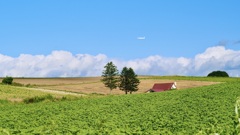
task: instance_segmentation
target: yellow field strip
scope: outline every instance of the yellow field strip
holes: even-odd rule
[[[69,95],[80,96],[87,96],[84,94],[82,94],[70,92],[56,90],[52,90],[39,88],[27,88],[25,89],[32,90],[33,90],[45,92],[57,94]]]

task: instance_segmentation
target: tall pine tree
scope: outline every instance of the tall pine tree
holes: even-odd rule
[[[111,62],[108,63],[104,66],[105,70],[103,70],[102,75],[103,78],[101,80],[104,84],[106,88],[107,86],[110,90],[110,95],[112,91],[112,90],[117,88],[118,78],[117,79],[118,75],[118,71],[116,66]]]

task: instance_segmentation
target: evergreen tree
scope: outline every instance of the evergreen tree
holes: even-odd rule
[[[104,84],[106,88],[107,86],[110,90],[110,95],[112,91],[112,90],[117,88],[118,78],[117,79],[118,73],[118,71],[116,66],[111,62],[108,63],[104,66],[105,70],[103,70],[102,75],[103,78],[101,80]]]
[[[133,91],[134,92],[138,90],[138,86],[140,82],[138,78],[137,77],[137,76],[132,68],[130,68],[124,67],[122,70],[122,71],[120,75],[120,81],[119,79],[120,83],[119,86],[120,90],[125,91],[125,93],[126,95],[129,91],[131,95]]]

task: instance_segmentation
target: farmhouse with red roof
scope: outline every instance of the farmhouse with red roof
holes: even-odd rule
[[[172,83],[158,83],[154,84],[152,88],[146,92],[160,92],[169,90],[176,89],[177,88],[176,83],[176,82]]]

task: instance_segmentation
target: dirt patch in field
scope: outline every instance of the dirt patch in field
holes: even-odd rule
[[[8,101],[13,102],[19,103],[23,101],[23,99],[19,98],[9,98]]]
[[[14,79],[14,81],[19,83],[26,84],[31,84],[31,85],[35,84],[41,90],[47,89],[49,90],[66,91],[73,92],[90,94],[92,93],[105,94],[109,94],[110,90],[104,86],[102,82],[100,81],[101,77],[89,77],[85,78],[51,78],[43,79],[45,78],[35,79]],[[180,80],[174,81],[176,80],[148,79],[142,79],[140,85],[139,84],[139,89],[136,93],[143,93],[151,88],[152,88],[153,84],[156,83],[176,82],[177,84],[177,89],[179,90],[189,88],[204,86],[215,84],[219,83],[218,82],[198,81]],[[114,89],[111,94],[125,94],[124,92],[118,89]]]
[[[45,92],[50,93],[56,94],[67,95],[81,96],[86,96],[83,94],[76,93],[64,91],[55,90],[52,90],[40,88],[28,88],[29,90],[33,90]]]

